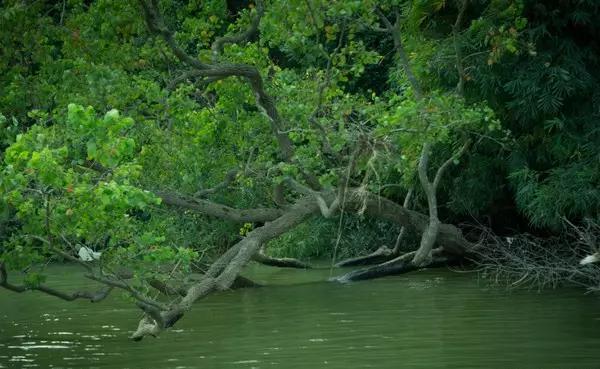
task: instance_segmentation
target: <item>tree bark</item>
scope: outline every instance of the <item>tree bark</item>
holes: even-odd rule
[[[429,263],[430,256],[431,251],[439,233],[440,223],[438,216],[437,196],[436,192],[437,188],[429,180],[427,172],[430,152],[431,150],[431,144],[427,142],[423,146],[418,167],[418,177],[427,199],[429,215],[429,220],[421,238],[420,245],[415,254],[412,263],[418,266]]]
[[[238,209],[203,199],[187,197],[173,193],[159,191],[154,193],[161,198],[163,203],[167,205],[174,206],[191,210],[208,215],[240,223],[260,223],[272,221],[282,216],[284,212],[280,209],[270,208]]]
[[[146,312],[146,316],[140,321],[138,328],[130,338],[139,340],[148,335],[156,336],[163,330],[175,324],[183,315],[186,311],[190,310],[194,302],[206,296],[212,292],[225,290],[231,287],[243,267],[259,249],[263,244],[293,228],[318,211],[318,206],[312,198],[305,198],[300,200],[279,218],[249,232],[246,237],[231,248],[214,263],[206,274],[204,279],[190,287],[180,301],[171,304],[167,310],[160,310],[138,303],[139,307]]]
[[[345,208],[349,210],[363,210],[364,214],[392,222],[416,231],[422,234],[426,230],[429,220],[427,216],[415,211],[407,209],[400,205],[386,198],[373,194],[368,193],[365,198],[361,192],[354,189],[349,191],[349,195],[346,203]],[[449,253],[453,254],[462,255],[474,245],[465,239],[460,229],[450,224],[440,224],[437,242]]]
[[[253,260],[264,265],[276,267],[288,268],[305,269],[310,269],[311,267],[310,265],[299,260],[294,258],[278,258],[269,256],[265,254],[263,248],[262,248],[253,256]]]
[[[404,254],[392,260],[366,268],[352,271],[343,275],[330,279],[333,281],[344,283],[355,281],[365,280],[379,278],[387,276],[403,274],[409,272],[428,267],[438,267],[447,265],[452,262],[461,259],[456,256],[445,254],[443,248],[437,248],[432,251],[432,256],[425,265],[415,265],[412,261],[417,251],[415,251]]]

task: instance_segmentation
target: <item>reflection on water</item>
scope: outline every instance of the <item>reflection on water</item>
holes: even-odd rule
[[[259,281],[275,283],[277,286],[216,294],[204,300],[173,329],[158,338],[135,343],[127,339],[140,316],[140,312],[118,294],[99,304],[80,301],[70,303],[33,293],[20,295],[0,290],[0,368],[282,368],[286,369],[311,368],[600,368],[600,298],[584,294],[579,289],[541,292],[497,290],[478,283],[474,276],[435,270],[379,280],[345,285],[324,282],[329,276],[329,270],[298,271],[252,266],[247,274]],[[71,281],[75,268],[55,266],[51,282],[56,286],[73,289],[78,287]]]

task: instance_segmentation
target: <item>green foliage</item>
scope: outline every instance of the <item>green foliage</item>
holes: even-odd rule
[[[588,42],[579,35],[598,33],[598,4],[591,2],[549,2],[541,6],[529,1],[510,17],[523,26],[517,30],[525,52],[507,55],[491,68],[475,67],[473,76],[477,93],[488,98],[515,139],[511,149],[511,159],[507,160],[510,184],[514,190],[518,207],[534,225],[559,228],[562,216],[575,220],[596,214],[600,206],[600,186],[598,151],[600,137],[597,125],[599,114],[597,107],[599,83],[597,45]],[[527,22],[519,21],[525,16],[529,18]]]
[[[415,182],[415,170],[424,141],[433,144],[432,173],[467,140],[474,142],[469,153],[452,165],[438,192],[445,222],[494,215],[494,208],[508,206],[513,215],[521,212],[533,226],[555,228],[563,216],[575,221],[596,215],[600,206],[600,160],[598,45],[582,35],[598,35],[598,4],[592,1],[470,1],[456,35],[451,32],[461,3],[436,0],[408,1],[348,1],[296,0],[267,2],[257,37],[235,44],[226,44],[219,62],[253,64],[264,78],[264,90],[272,97],[296,152],[292,162],[281,162],[269,119],[259,107],[246,80],[234,78],[174,84],[184,69],[162,39],[149,35],[137,3],[112,0],[83,1],[51,2],[26,2],[5,0],[0,7],[0,160],[0,226],[1,258],[17,269],[55,259],[51,247],[73,254],[83,244],[102,251],[106,265],[126,261],[140,281],[153,273],[165,279],[177,263],[187,268],[215,251],[222,251],[256,225],[233,224],[162,206],[153,191],[171,190],[190,195],[220,183],[231,168],[241,169],[227,190],[212,194],[210,200],[241,208],[274,207],[270,190],[286,176],[304,181],[302,170],[313,172],[325,189],[340,185],[349,158],[359,143],[366,147],[349,182],[399,201]],[[224,1],[160,2],[161,10],[177,41],[187,53],[209,63],[212,59],[210,46],[218,36],[244,31],[257,11],[251,7],[232,12]],[[338,219],[321,222],[313,220],[272,242],[270,249],[279,256],[330,257],[338,236]],[[397,230],[374,221],[353,219],[343,223],[337,256],[360,254],[384,244],[391,246]],[[418,102],[394,50],[391,35],[377,31],[384,26],[374,10],[376,5],[393,23],[398,10],[403,47],[426,97]],[[465,94],[456,94],[458,49],[464,69]],[[417,187],[415,208],[421,209],[425,203]],[[40,283],[41,279],[32,274],[29,284]]]
[[[310,220],[269,243],[267,250],[269,254],[279,257],[292,257],[304,260],[319,260],[336,258],[335,262],[351,257],[367,254],[384,245],[390,249],[394,247],[399,230],[397,226],[389,224],[385,222],[375,221],[351,214],[346,214],[341,225],[338,219],[325,220],[316,218]],[[403,245],[406,249],[410,249],[415,245],[415,241],[410,239],[406,240]]]
[[[141,169],[134,159],[135,141],[124,133],[133,123],[132,119],[120,116],[116,110],[111,110],[101,118],[97,117],[93,109],[71,104],[66,119],[50,126],[34,125],[25,133],[18,136],[14,144],[7,148],[0,183],[0,194],[2,201],[15,210],[15,216],[20,226],[20,232],[14,234],[6,244],[2,257],[10,266],[23,268],[48,256],[52,248],[59,248],[68,253],[76,253],[79,244],[95,245],[99,251],[104,247],[119,245],[130,245],[128,249],[153,250],[147,246],[151,240],[159,241],[161,237],[151,238],[145,233],[137,237],[140,222],[129,214],[160,203],[160,199],[135,185],[139,178]],[[168,257],[175,259],[190,259],[190,254],[182,251],[170,252],[171,246],[156,248],[156,253],[166,256],[149,259],[161,264]]]

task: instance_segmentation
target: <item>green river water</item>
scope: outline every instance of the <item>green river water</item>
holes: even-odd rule
[[[16,294],[0,289],[0,368],[241,368],[344,368],[600,368],[600,298],[576,289],[545,291],[509,291],[490,287],[473,275],[440,270],[429,270],[406,275],[344,285],[326,282],[331,273],[328,269],[303,271],[270,268],[251,265],[245,274],[274,286],[217,293],[200,302],[171,330],[156,339],[149,338],[137,343],[126,338],[137,324],[140,312],[117,293],[97,305],[85,301],[65,302],[36,293]],[[50,285],[73,289],[78,287],[73,276],[80,271],[70,266],[51,267]]]

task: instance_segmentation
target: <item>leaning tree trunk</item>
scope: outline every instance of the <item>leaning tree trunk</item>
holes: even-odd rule
[[[425,224],[420,224],[422,235],[419,247],[414,253],[408,253],[390,261],[369,269],[347,274],[336,279],[340,281],[375,278],[393,274],[397,274],[424,267],[431,266],[447,261],[447,257],[434,257],[432,250],[437,241],[442,244],[441,252],[446,252],[452,255],[462,255],[467,251],[470,245],[464,239],[460,231],[455,240],[457,244],[451,246],[451,242],[439,242],[442,225],[438,216],[437,189],[444,173],[451,163],[462,155],[471,143],[468,139],[461,148],[438,168],[433,181],[430,181],[428,174],[428,164],[432,146],[430,142],[424,142],[419,160],[418,171],[419,180],[427,199],[429,216]],[[375,12],[385,26],[384,31],[392,36],[397,57],[401,64],[412,87],[416,101],[423,100],[423,91],[413,72],[402,42],[400,31],[400,14],[396,12],[396,19],[394,24],[376,7]],[[354,277],[361,274],[362,278]],[[450,245],[447,249],[442,246]],[[407,260],[412,256],[411,261]]]
[[[368,255],[351,258],[341,261],[335,264],[336,267],[340,267],[361,266],[382,263],[393,259],[399,256],[401,244],[406,233],[407,227],[403,225],[396,239],[393,249],[389,249],[386,245],[380,247],[376,250]],[[410,209],[410,204],[414,192],[414,188],[411,188],[406,195],[402,206],[406,209]]]
[[[386,276],[406,273],[424,268],[424,266],[418,266],[411,261],[415,256],[416,250],[402,255],[392,260],[376,265],[367,268],[355,270],[340,276],[332,278],[331,281],[341,282],[342,283],[379,278]],[[449,265],[460,260],[460,256],[445,253],[442,248],[437,248],[432,250],[431,257],[426,267],[439,267]]]
[[[436,239],[445,252],[460,254],[470,245],[455,226],[439,223],[436,210],[434,219],[410,210],[381,197],[363,191],[346,188],[348,181],[337,191],[323,191],[315,176],[305,170],[295,158],[293,142],[287,134],[285,123],[279,114],[273,97],[267,94],[260,72],[256,67],[245,64],[217,63],[223,43],[234,42],[245,39],[255,32],[262,13],[262,1],[257,1],[258,12],[252,20],[250,28],[247,32],[238,36],[219,38],[212,49],[213,63],[209,64],[187,53],[177,43],[174,33],[166,25],[162,17],[156,0],[139,0],[149,29],[162,37],[175,56],[191,69],[177,80],[184,81],[190,78],[203,78],[208,81],[216,81],[233,77],[245,80],[254,94],[257,108],[267,116],[278,145],[280,159],[296,166],[313,193],[285,210],[273,209],[258,209],[242,211],[215,204],[205,200],[183,201],[176,197],[170,198],[166,203],[192,208],[215,216],[238,221],[264,221],[264,226],[255,229],[213,263],[202,280],[189,287],[185,295],[168,305],[147,303],[145,299],[138,299],[137,305],[146,313],[131,338],[140,339],[147,335],[156,335],[177,322],[191,307],[193,303],[212,292],[230,288],[244,265],[256,255],[262,245],[293,228],[318,211],[326,218],[339,211],[340,205],[346,210],[355,210],[414,229],[425,234],[418,255],[428,255]],[[384,15],[380,14],[393,38],[396,50],[413,85],[415,96],[419,99],[423,96],[414,75],[408,66],[408,59],[402,47],[399,32],[399,18],[393,27]]]
[[[140,321],[137,329],[130,338],[139,340],[148,335],[156,336],[163,330],[175,324],[192,306],[194,302],[206,296],[212,292],[225,290],[231,287],[242,269],[263,244],[295,227],[317,211],[317,204],[311,199],[303,199],[298,202],[280,217],[248,233],[245,238],[232,247],[213,263],[202,280],[190,287],[185,295],[178,301],[170,305],[168,309],[160,310],[138,301],[137,305],[146,312],[146,316]]]

